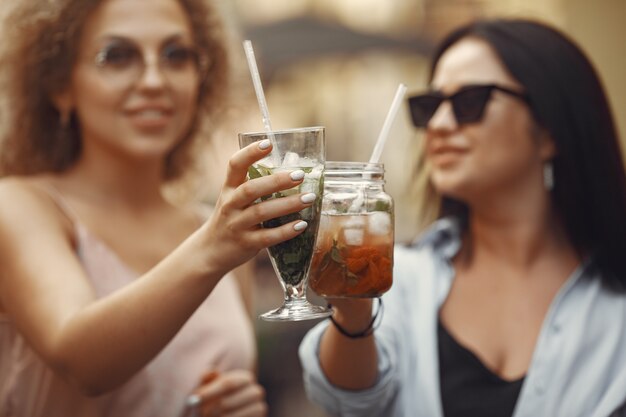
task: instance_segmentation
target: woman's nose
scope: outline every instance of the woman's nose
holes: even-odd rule
[[[140,87],[152,89],[157,89],[161,88],[165,85],[166,81],[166,75],[160,65],[158,57],[146,57],[143,63],[143,70],[138,81]]]
[[[444,100],[439,106],[429,121],[427,125],[427,130],[436,131],[448,130],[450,131],[456,129],[458,126],[451,102],[448,100]]]

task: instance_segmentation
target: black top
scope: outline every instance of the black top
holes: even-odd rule
[[[438,326],[438,339],[440,386],[444,417],[511,417],[525,377],[511,381],[504,380],[486,368],[476,355],[456,341],[448,332],[439,319]]]

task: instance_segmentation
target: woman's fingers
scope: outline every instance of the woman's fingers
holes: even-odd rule
[[[231,204],[237,207],[244,207],[251,204],[258,199],[279,192],[288,193],[290,189],[299,186],[303,179],[305,174],[303,170],[288,171],[278,172],[274,174],[252,179],[238,186],[232,195]]]
[[[221,402],[216,402],[203,404],[201,408],[201,416],[206,417],[266,417],[268,413],[268,408],[266,403],[263,399],[258,401],[252,402],[239,405],[237,408],[226,409]]]
[[[245,386],[255,382],[250,372],[242,370],[235,370],[221,374],[209,382],[202,385],[195,393],[204,402],[219,399],[229,392],[238,390]]]
[[[250,144],[236,152],[230,159],[229,161],[225,183],[226,186],[234,188],[245,182],[247,171],[248,169],[253,163],[266,156],[271,152],[271,143],[268,139]]]
[[[266,221],[300,211],[309,207],[314,203],[317,197],[314,193],[304,193],[281,198],[271,199],[251,205],[242,210],[234,223],[239,227],[246,229]]]
[[[262,402],[257,402],[246,405],[238,409],[233,410],[225,412],[220,415],[223,417],[266,417],[268,413],[268,409],[267,405],[264,401]]]
[[[200,402],[200,409],[203,416],[254,417],[262,417],[266,415],[267,411],[267,407],[265,403],[265,393],[262,387],[255,382],[254,378],[250,372],[242,370],[236,370],[221,374],[209,380],[196,390],[194,397],[198,398]]]
[[[265,391],[261,386],[255,383],[251,383],[235,391],[231,391],[229,395],[223,397],[220,406],[223,415],[260,415],[259,413],[266,408],[265,405]],[[256,410],[256,414],[250,414],[251,410]]]
[[[282,226],[273,228],[260,228],[250,233],[248,240],[251,247],[261,248],[270,247],[282,242],[293,238],[300,234],[308,227],[308,223],[304,221],[293,221]]]
[[[228,174],[212,215],[203,229],[208,232],[202,234],[205,241],[213,250],[207,251],[207,265],[219,271],[227,271],[249,259],[260,250],[294,238],[309,226],[306,221],[302,221],[297,213],[308,209],[320,196],[313,193],[299,193],[299,186],[304,181],[305,171],[298,169],[291,171],[282,171],[247,180],[246,176],[249,166],[257,160],[268,155],[271,147],[269,141],[249,145],[234,154],[229,163]],[[266,229],[260,227],[261,223],[280,218]],[[308,217],[305,211],[302,217]]]

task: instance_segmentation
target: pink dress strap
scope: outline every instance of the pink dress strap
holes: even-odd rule
[[[67,201],[66,197],[52,184],[48,183],[44,184],[40,183],[35,186],[45,192],[55,203],[69,220],[75,225],[80,222],[79,217],[76,212]]]

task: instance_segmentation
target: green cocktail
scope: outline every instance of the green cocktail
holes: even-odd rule
[[[315,127],[263,133],[238,134],[241,148],[259,140],[271,139],[274,145],[271,155],[249,167],[248,174],[251,179],[269,175],[281,171],[294,171],[300,169],[306,173],[302,183],[293,188],[262,197],[262,201],[269,199],[285,197],[292,194],[315,193],[318,197],[312,205],[298,212],[276,218],[263,222],[262,227],[267,228],[277,227],[296,220],[304,220],[309,224],[304,231],[294,238],[268,248],[271,261],[284,292],[284,302],[281,307],[260,316],[263,320],[278,321],[294,321],[326,317],[332,313],[328,308],[310,304],[306,298],[307,279],[318,229],[323,190],[324,146],[324,127]]]
[[[322,177],[323,165],[312,167],[293,167],[293,169],[302,169],[305,173],[305,178],[299,186],[285,191],[279,192],[264,198],[280,198],[297,193],[314,193],[319,197],[313,205],[301,211],[267,221],[262,224],[265,228],[278,227],[296,220],[304,220],[309,224],[304,232],[292,239],[268,248],[270,256],[275,268],[287,289],[291,292],[291,287],[295,287],[302,282],[310,265],[318,229],[323,189]],[[272,168],[256,165],[249,168],[249,178],[255,178],[271,174],[284,168]]]

